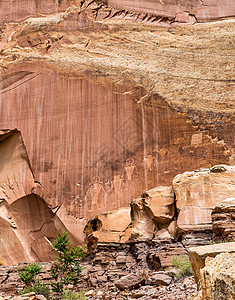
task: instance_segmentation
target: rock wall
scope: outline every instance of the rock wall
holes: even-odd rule
[[[98,213],[129,205],[130,199],[134,198],[143,191],[158,185],[169,184],[174,176],[181,171],[211,164],[217,160],[225,162],[228,158],[225,145],[216,144],[206,133],[199,131],[189,123],[185,117],[172,109],[162,99],[152,96],[148,103],[138,104],[134,98],[144,96],[144,91],[135,89],[131,94],[127,91],[133,88],[129,85],[115,85],[106,79],[95,76],[72,77],[53,71],[38,64],[21,66],[9,72],[4,72],[0,109],[1,113],[0,128],[17,128],[22,132],[35,177],[40,183],[42,188],[37,188],[37,193],[53,206],[62,205],[60,213],[70,215],[64,222],[74,234],[79,223],[73,218],[81,218],[79,231],[83,231],[86,220]]]
[[[0,260],[1,264],[15,264],[24,261],[48,261],[54,258],[54,253],[51,252],[51,246],[50,241],[56,237],[59,229],[66,230],[66,228],[53,210],[48,205],[43,198],[33,192],[37,188],[38,184],[34,179],[27,153],[19,130],[5,130],[0,132],[0,164],[1,168],[0,179],[0,229]],[[78,241],[71,235],[70,235],[74,243]]]
[[[234,16],[234,5],[228,0],[218,4],[189,1],[190,9],[180,2],[176,5],[171,0],[165,3],[144,1],[138,18],[133,15],[141,8],[134,2],[129,2],[57,1],[1,1],[0,3],[0,68],[1,72],[0,87],[0,128],[16,128],[21,131],[37,185],[32,191],[16,198],[21,199],[31,193],[35,194],[38,202],[40,198],[57,211],[56,215],[73,235],[83,239],[83,229],[89,219],[102,212],[128,206],[131,199],[157,186],[170,186],[175,175],[200,168],[208,168],[215,164],[232,163],[234,154],[234,72],[232,47],[234,19],[201,25],[174,26],[171,22],[203,21]],[[149,9],[153,13],[149,19]],[[137,22],[136,18],[146,22]]]
[[[147,242],[164,243],[171,244],[174,248],[174,242],[178,241],[182,242],[182,246],[186,248],[198,245],[204,245],[212,241],[212,230],[214,233],[214,238],[219,238],[226,240],[232,239],[234,230],[233,213],[234,207],[233,202],[233,198],[227,198],[233,196],[235,192],[234,177],[235,179],[235,166],[217,165],[209,169],[203,169],[177,175],[173,180],[173,185],[168,187],[167,186],[157,187],[144,193],[130,203],[131,209],[123,208],[97,215],[89,221],[84,230],[86,234],[88,242],[88,247],[94,248],[99,243],[130,243]]]
[[[233,0],[219,1],[212,1],[206,0],[202,1],[196,0],[191,0],[187,2],[181,0],[175,1],[171,0],[157,1],[144,0],[137,2],[133,0],[126,1],[120,0],[105,0],[97,2],[103,10],[99,11],[98,18],[121,18],[129,20],[136,20],[144,22],[164,23],[166,22],[171,23],[175,22],[186,23],[190,23],[203,22],[221,19],[227,17],[233,17],[235,14],[235,6]],[[80,1],[76,0],[71,0],[67,1],[63,0],[33,0],[35,1],[23,0],[19,1],[15,0],[2,0],[0,4],[0,23],[11,22],[18,22],[30,17],[36,17],[44,14],[48,14],[63,11],[70,5],[80,5]]]
[[[218,203],[212,212],[213,232],[213,239],[215,242],[224,241],[235,241],[235,198],[228,198]]]

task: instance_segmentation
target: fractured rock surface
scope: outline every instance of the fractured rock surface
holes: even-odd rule
[[[213,239],[215,242],[218,241],[235,241],[235,198],[227,198],[221,202],[216,205],[212,212],[213,235]]]
[[[0,177],[0,191],[1,195],[0,206],[0,259],[2,264],[15,264],[24,261],[45,261],[53,259],[54,254],[50,251],[51,249],[50,241],[57,235],[59,229],[66,230],[66,228],[60,220],[48,205],[43,198],[32,192],[38,184],[34,179],[25,146],[22,139],[21,134],[18,130],[5,130],[0,132],[0,164],[1,168]]]
[[[205,266],[200,272],[201,277],[201,281],[202,299],[208,300],[212,300],[221,299],[231,300],[235,298],[235,253],[220,253],[215,258],[206,260]]]
[[[222,253],[226,253],[226,252],[230,254],[235,253],[235,242],[231,242],[227,243],[223,243],[211,245],[196,247],[190,248],[188,254],[189,252],[189,256],[193,271],[194,271],[194,275],[196,282],[198,282],[200,278],[200,269],[204,268],[206,259],[207,257],[211,257],[213,258],[217,256],[218,254]]]
[[[163,2],[143,0],[140,7],[133,1],[111,0],[106,2],[66,0],[10,1],[2,0],[0,16],[0,128],[17,128],[22,132],[32,168],[29,165],[27,156],[20,147],[17,155],[21,156],[19,164],[6,145],[10,140],[5,134],[1,144],[5,169],[0,175],[1,213],[3,232],[9,231],[14,243],[28,245],[26,256],[33,260],[44,257],[43,251],[39,252],[39,240],[47,247],[58,228],[65,227],[78,238],[83,238],[83,228],[88,220],[99,214],[103,227],[90,233],[96,241],[110,241],[123,243],[131,238],[155,239],[156,243],[168,242],[171,246],[172,238],[177,240],[180,228],[184,247],[201,242],[210,234],[211,227],[210,212],[222,197],[218,191],[223,185],[215,180],[218,170],[207,169],[199,178],[194,173],[190,180],[185,174],[181,175],[182,186],[175,185],[178,208],[176,213],[173,192],[170,186],[175,175],[198,168],[207,168],[216,164],[233,163],[234,151],[234,46],[234,20],[230,19],[206,24],[176,26],[172,23],[194,23],[234,16],[234,4],[229,0],[221,2],[205,1],[174,2],[170,0]],[[132,229],[128,225],[129,216],[126,209],[122,227],[115,225],[119,215],[117,210],[116,217],[101,217],[102,213],[127,207],[131,199],[136,199],[133,203]],[[234,191],[234,184],[228,174],[231,170],[227,166],[221,178],[225,185],[231,185],[231,191],[225,190],[226,197],[231,197]],[[35,224],[19,219],[33,215],[38,220]],[[191,230],[204,227],[203,237],[200,230],[195,235]],[[144,191],[149,191],[149,195],[137,198]],[[32,173],[41,183],[35,184]],[[156,191],[155,187],[164,186],[162,190]],[[215,190],[215,200],[212,193],[209,188]],[[204,200],[204,195],[208,196],[208,203]],[[193,186],[194,179],[199,181]],[[115,228],[111,228],[112,219]]]
[[[168,23],[168,27],[156,26],[157,19],[149,24],[134,21],[116,20],[127,9],[126,17],[130,16],[128,11],[139,12],[135,2],[109,1],[105,3],[70,1],[4,1],[0,3],[2,22],[0,45],[1,84],[0,128],[17,128],[22,132],[34,174],[43,187],[38,194],[53,207],[60,206],[58,213],[68,229],[83,238],[82,229],[89,219],[102,212],[128,206],[130,201],[145,191],[161,185],[170,185],[174,176],[185,171],[231,161],[234,145],[234,107],[233,94],[234,76],[233,47],[232,49],[234,21],[228,20],[216,23],[175,27]],[[168,1],[166,3],[143,1],[143,14],[150,9],[152,13],[171,20],[173,9],[179,22],[196,17],[203,21],[232,16],[234,6],[228,1],[218,4],[212,3],[204,5],[199,1],[192,1],[185,14],[185,4]]]
[[[204,169],[192,172],[186,172],[175,177],[173,181],[173,186],[176,196],[176,203],[178,214],[177,224],[180,229],[185,230],[189,230],[198,227],[211,227],[212,223],[211,216],[212,211],[218,203],[235,194],[235,170],[234,166],[217,165],[209,169]]]

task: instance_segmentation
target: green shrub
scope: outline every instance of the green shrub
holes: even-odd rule
[[[29,265],[22,269],[18,269],[18,274],[20,278],[20,279],[27,287],[31,286],[35,283],[36,277],[40,272],[42,267],[40,266],[42,265],[35,263],[37,264],[33,263]]]
[[[178,278],[189,276],[193,274],[192,268],[190,263],[188,255],[180,255],[182,256],[177,256],[173,257],[172,261],[175,268],[177,268],[179,270],[179,274],[175,276]]]
[[[72,284],[78,281],[82,268],[80,265],[80,260],[85,254],[85,250],[81,247],[74,247],[70,246],[70,240],[68,236],[68,232],[63,233],[60,231],[52,245],[53,250],[56,250],[59,254],[57,258],[57,262],[53,264],[52,268],[50,273],[53,279],[51,282],[52,289],[57,296],[61,296],[69,284]]]
[[[64,291],[61,297],[61,300],[85,300],[84,292],[80,292],[78,293],[70,291],[66,290],[68,291]]]
[[[33,285],[25,288],[20,292],[18,293],[21,295],[26,294],[31,292],[35,292],[38,295],[42,295],[46,297],[48,300],[50,297],[50,288],[46,284],[42,283],[37,279]]]

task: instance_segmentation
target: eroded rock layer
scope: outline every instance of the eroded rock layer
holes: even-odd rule
[[[234,16],[234,5],[228,0],[218,4],[191,0],[188,4],[170,1],[165,3],[144,1],[138,8],[136,2],[109,1],[105,3],[92,1],[11,1],[1,0],[0,5],[1,9],[0,56],[1,77],[0,82],[0,128],[18,128],[22,133],[35,177],[40,184],[34,187],[33,193],[53,207],[58,208],[57,215],[66,227],[76,236],[83,237],[82,231],[87,221],[99,213],[128,206],[130,201],[145,191],[161,185],[170,186],[174,176],[187,170],[209,167],[215,164],[232,163],[234,154],[234,49],[231,45],[234,40],[234,19],[229,19],[215,23],[178,26],[171,25],[172,22],[189,22],[204,21]],[[175,207],[172,203],[160,209],[169,209],[166,219],[171,219]],[[31,193],[16,196],[21,199]],[[165,27],[155,25],[167,22]],[[165,230],[158,235],[166,236]],[[135,21],[145,21],[150,24]]]
[[[98,213],[129,205],[130,199],[134,198],[144,190],[163,184],[168,184],[176,174],[187,169],[202,167],[220,161],[226,162],[228,158],[227,146],[216,142],[205,132],[199,131],[188,122],[184,115],[178,113],[159,97],[153,96],[148,101],[141,104],[136,103],[135,98],[139,99],[145,93],[141,88],[136,89],[128,85],[114,85],[107,79],[94,76],[72,77],[45,68],[38,64],[22,66],[4,76],[2,82],[1,110],[2,114],[0,124],[2,128],[16,127],[22,131],[35,176],[44,188],[37,192],[53,206],[63,204],[68,213],[75,217],[88,219]]]
[[[55,238],[59,230],[67,230],[56,214],[42,197],[32,192],[37,188],[38,184],[34,179],[26,150],[19,130],[5,130],[0,132],[0,163],[1,167],[0,178],[0,191],[1,195],[0,204],[0,258],[1,264],[15,264],[24,261],[47,261],[53,259],[54,255],[51,251],[51,245],[50,241]],[[78,242],[71,234],[72,242]]]
[[[128,20],[136,20],[144,22],[159,23],[161,24],[177,22],[184,23],[190,23],[203,22],[221,19],[227,17],[233,17],[235,14],[235,6],[232,0],[217,1],[203,0],[190,0],[186,2],[182,0],[175,1],[173,0],[157,1],[143,0],[137,2],[133,0],[123,1],[125,0],[103,0],[98,2],[99,8],[96,13],[98,18],[122,18]],[[32,1],[2,0],[0,4],[0,24],[6,22],[18,22],[23,20],[27,17],[36,17],[43,14],[48,14],[62,11],[72,4],[80,5],[80,1],[76,0],[36,0]]]
[[[212,212],[213,232],[213,240],[217,242],[222,241],[235,241],[235,198],[228,198],[218,203]]]
[[[184,248],[195,246],[204,245],[212,241],[212,230],[216,241],[220,236],[222,240],[232,240],[234,235],[234,199],[228,197],[235,194],[235,166],[217,165],[209,169],[203,169],[192,172],[187,172],[178,175],[174,178],[172,186],[160,186],[145,192],[130,203],[131,209],[123,208],[97,215],[89,221],[84,230],[88,241],[88,247],[94,248],[99,243],[125,243],[146,242],[165,243],[170,244],[180,240]]]

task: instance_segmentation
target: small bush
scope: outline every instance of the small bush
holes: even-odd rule
[[[67,290],[68,291],[64,291],[61,297],[61,300],[85,300],[85,297],[84,292],[80,292],[78,293]]]
[[[33,284],[32,286],[29,286],[25,288],[20,292],[18,293],[21,295],[26,294],[31,292],[35,292],[38,295],[42,295],[46,297],[48,300],[50,297],[50,288],[46,284],[42,283],[37,279]]]
[[[27,287],[31,286],[35,283],[36,277],[40,272],[42,267],[40,266],[42,265],[35,263],[37,264],[32,263],[34,264],[27,265],[25,268],[21,269],[18,270],[18,274],[20,278],[20,279]]]
[[[189,259],[188,255],[180,255],[182,256],[177,256],[173,257],[172,261],[175,268],[177,268],[179,270],[179,274],[175,276],[178,278],[180,278],[192,275],[193,273],[191,265]]]

